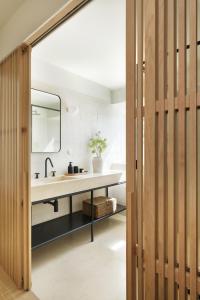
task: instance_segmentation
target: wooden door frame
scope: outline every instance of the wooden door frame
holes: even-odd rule
[[[127,277],[126,281],[127,291],[127,299],[130,300],[136,299],[136,225],[136,202],[134,198],[135,194],[134,188],[135,174],[135,126],[132,121],[134,119],[135,109],[135,92],[136,94],[135,85],[131,84],[135,82],[136,76],[135,68],[136,60],[136,45],[135,47],[136,33],[135,19],[136,17],[136,0],[126,0],[126,66],[127,64],[126,77],[127,84],[126,93],[127,93],[126,100],[127,106],[126,127],[127,145],[126,143],[127,151],[127,191],[126,195],[127,207],[127,220],[126,224],[127,230],[126,243],[127,241],[126,269]],[[66,5],[41,26],[24,41],[25,46],[32,47],[38,43],[42,39],[51,32],[57,28],[60,24],[64,22],[92,0],[70,0]]]
[[[39,42],[42,39],[54,30],[61,24],[71,17],[73,15],[80,9],[85,5],[92,1],[93,0],[69,0],[65,6],[63,7],[56,13],[43,24],[34,32],[28,37],[24,40],[24,44],[28,46],[33,46]]]

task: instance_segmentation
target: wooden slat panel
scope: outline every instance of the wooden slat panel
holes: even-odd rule
[[[190,274],[190,272],[188,271],[186,271],[186,287],[189,291],[191,286],[190,283],[191,279]],[[175,281],[177,284],[178,286],[179,282],[179,270],[177,266],[174,270],[175,276]],[[200,277],[196,277],[197,283],[197,292],[200,296]],[[168,264],[165,264],[165,278],[168,278],[169,277],[168,270]],[[159,263],[157,260],[156,265],[157,265],[156,270],[157,274],[159,271]]]
[[[186,270],[186,287],[189,291],[190,289],[190,270]],[[175,281],[178,285],[179,283],[179,270],[178,266],[175,266],[174,270],[175,276]],[[197,292],[199,296],[200,294],[200,275],[196,276],[197,284]],[[168,263],[165,263],[165,269],[164,273],[165,278],[167,278],[169,277],[168,268],[169,268]],[[160,265],[159,260],[156,260],[156,273],[159,274]],[[136,244],[136,255],[138,252],[138,247]],[[143,266],[144,272],[145,270],[145,261]],[[200,268],[198,268],[198,273],[200,273]]]
[[[190,20],[189,24],[190,32],[190,65],[189,70],[190,74],[189,95],[190,102],[189,123],[189,154],[190,158],[189,163],[189,213],[189,219],[190,223],[189,228],[189,239],[190,243],[189,252],[190,274],[190,300],[197,300],[197,253],[198,247],[197,224],[197,211],[198,213],[197,204],[197,105],[197,45],[196,47],[197,39],[197,0],[189,0],[190,5],[189,9],[190,13]]]
[[[145,132],[144,145],[145,149],[144,184],[144,204],[143,208],[144,222],[144,256],[143,265],[145,288],[145,299],[165,299],[165,278],[167,278],[167,299],[196,299],[200,289],[200,279],[197,275],[197,256],[198,250],[197,213],[198,209],[197,200],[197,110],[200,105],[200,97],[197,90],[197,0],[188,1],[189,5],[190,21],[189,25],[190,35],[190,66],[188,75],[186,68],[186,0],[168,0],[168,16],[165,7],[166,1],[146,1],[144,5],[145,9],[145,28],[144,32],[145,38],[145,96],[143,107],[139,107],[140,102],[138,102],[136,119],[138,124],[138,116],[143,115],[145,122]],[[189,181],[189,194],[188,204],[189,228],[189,264],[190,269],[186,268],[186,226],[187,222],[186,207],[186,185]],[[168,21],[167,44],[168,52],[168,93],[165,95],[165,46],[164,40],[165,32],[165,25],[164,21],[167,16]],[[165,221],[164,204],[167,200],[167,215],[167,241],[168,245],[167,252],[167,261],[165,261],[165,232],[164,227]],[[178,69],[178,92],[177,96],[176,72],[177,60],[176,56],[177,40],[178,35],[179,60]],[[165,152],[167,144],[167,180],[165,174]],[[190,78],[189,90],[186,97],[186,77]],[[138,257],[139,261],[142,252],[138,238]],[[158,141],[158,159],[155,159],[156,149],[155,142]],[[165,117],[167,111],[167,137],[165,133]],[[187,148],[186,146],[186,128],[190,128],[188,132]],[[158,231],[158,252],[155,244]],[[174,234],[177,227],[176,218],[178,218],[178,234]],[[186,109],[189,116],[188,122],[186,125]],[[137,189],[140,190],[140,178],[137,183]],[[167,199],[165,197],[165,189],[167,183]],[[176,21],[178,12],[178,33]],[[141,284],[138,292],[141,298]],[[138,131],[137,141],[141,142]],[[142,145],[137,145],[138,153]],[[140,260],[139,270],[143,268]],[[191,292],[189,297],[187,293],[188,288]],[[178,257],[175,249],[178,245]],[[158,118],[158,124],[156,120],[156,111]],[[155,177],[158,169],[158,179]],[[186,163],[186,154],[189,159]],[[155,222],[158,215],[158,224]],[[140,165],[138,173],[142,170]],[[137,222],[142,222],[140,217]],[[155,200],[158,195],[158,202]],[[138,37],[140,32],[138,27]],[[176,240],[178,235],[178,244]]]
[[[138,224],[138,299],[143,300],[144,292],[143,264],[143,110],[143,51],[143,0],[137,0],[137,54],[138,74],[137,78],[138,82],[137,87],[138,85],[137,102],[137,161],[137,208],[138,218],[137,216]]]
[[[178,44],[179,52],[179,57],[178,80],[178,105],[179,109],[178,120],[178,204],[178,212],[179,216],[178,225],[179,240],[178,243],[179,249],[178,253],[179,265],[179,295],[180,299],[184,300],[186,296],[186,278],[185,274],[186,262],[186,113],[185,106],[186,84],[186,49],[185,51],[186,43],[186,0],[178,0],[178,30],[179,46]]]
[[[158,60],[159,58],[158,67],[158,99],[161,105],[160,110],[158,116],[158,158],[157,162],[158,166],[158,225],[158,253],[159,261],[158,292],[158,299],[165,299],[165,278],[164,274],[165,254],[165,225],[164,227],[165,221],[165,149],[166,145],[165,132],[165,97],[166,75],[166,21],[166,6],[164,0],[160,0],[158,6],[158,29],[159,27],[158,36]]]
[[[137,240],[137,231],[136,208],[137,210],[136,201],[135,174],[136,172],[136,147],[135,140],[136,142],[135,127],[136,103],[136,0],[127,0],[126,14],[127,24],[127,35],[126,72],[127,76],[126,89],[126,143],[127,155],[126,153],[127,167],[126,171],[127,177],[127,299],[129,300],[136,299],[136,294],[137,290],[136,283],[136,255],[135,251]]]
[[[145,299],[154,300],[156,295],[156,286],[155,282],[156,278],[155,267],[155,219],[156,217],[155,208],[155,120],[156,80],[156,5],[157,1],[153,0],[151,1],[145,0],[144,4],[145,10],[145,59],[146,63],[145,72],[145,155],[144,178],[144,205],[145,209],[144,214],[144,232],[145,254],[145,263],[146,267],[145,274]]]
[[[29,188],[29,181],[23,176],[29,174],[29,134],[28,130],[29,126],[29,92],[30,86],[29,61],[29,49],[24,52],[21,47],[12,54],[0,64],[0,143],[1,147],[0,156],[0,218],[1,222],[0,231],[0,264],[10,277],[14,280],[18,287],[27,289],[30,288],[30,253],[27,246],[30,242],[30,233],[27,228],[30,228],[30,200],[28,192]]]
[[[170,0],[168,2],[168,143],[167,154],[168,176],[168,274],[169,272],[168,281],[168,299],[173,300],[175,293],[174,269],[175,261],[175,113],[174,109],[175,105],[175,98],[176,76],[176,18],[176,1]]]

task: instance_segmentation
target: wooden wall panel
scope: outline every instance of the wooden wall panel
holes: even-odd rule
[[[30,288],[30,230],[30,212],[29,183],[29,157],[30,153],[29,142],[29,110],[30,76],[29,72],[30,64],[30,49],[21,47],[0,63],[0,264],[9,276],[14,280],[18,287],[26,289]]]
[[[135,112],[136,124],[127,119],[128,131],[132,127],[132,134],[136,134],[132,145],[136,143],[137,151],[130,148],[127,141],[127,152],[132,159],[137,159],[137,169],[136,174],[127,172],[128,178],[134,174],[134,198],[137,204],[137,249],[136,254],[138,258],[136,283],[138,299],[170,299],[197,299],[200,294],[200,270],[198,266],[198,242],[199,238],[198,225],[199,209],[198,200],[199,160],[198,147],[199,143],[198,116],[198,112],[200,105],[200,96],[197,90],[197,26],[198,22],[197,13],[197,0],[154,0],[150,1],[144,0],[144,6],[142,1],[136,1],[137,15],[136,40],[135,47],[137,51],[137,95]],[[145,65],[144,76],[141,70]],[[135,64],[131,67],[135,70]],[[130,216],[134,216],[134,211]]]

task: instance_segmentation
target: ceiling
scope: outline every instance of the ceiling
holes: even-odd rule
[[[0,0],[0,29],[6,22],[15,12],[21,5],[24,0]]]
[[[126,0],[93,0],[87,5],[39,43],[33,49],[33,63],[35,58],[39,58],[80,76],[98,83],[111,89],[116,89],[125,86],[125,4]]]

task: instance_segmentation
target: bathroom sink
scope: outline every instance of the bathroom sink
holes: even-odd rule
[[[37,179],[32,181],[31,190],[31,201],[34,202],[61,196],[97,188],[119,182],[121,180],[122,172],[118,171],[109,171],[101,174],[90,173],[81,175],[71,176],[60,175],[60,176]]]
[[[67,176],[63,175],[61,176],[49,177],[47,178],[37,179],[32,182],[32,185],[49,184],[48,183],[60,182],[64,181],[73,180],[77,178],[74,176]]]

